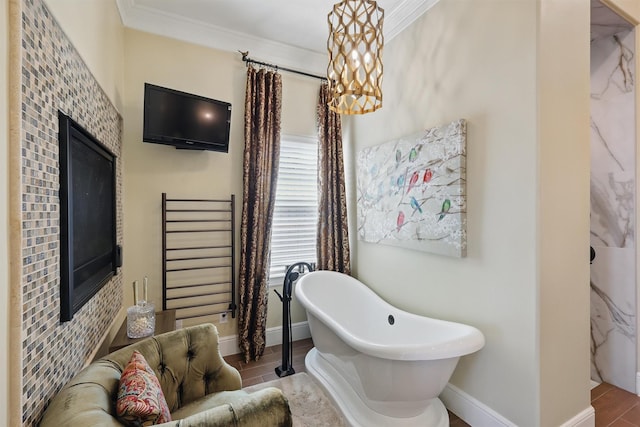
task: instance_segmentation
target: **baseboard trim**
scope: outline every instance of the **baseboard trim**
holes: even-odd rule
[[[637,372],[636,377],[636,393],[639,397],[640,395],[640,372]]]
[[[595,412],[594,407],[590,406],[566,422],[559,427],[595,427]]]
[[[502,427],[518,427],[513,423],[486,405],[474,398],[449,382],[441,394],[440,398],[448,409],[454,413],[465,422],[473,426]]]
[[[219,349],[222,356],[226,356],[239,353],[238,338],[237,336],[227,336],[223,337],[219,337]]]
[[[220,351],[223,356],[238,354],[240,351],[237,334],[233,336],[219,337],[219,345]],[[296,341],[312,337],[311,336],[307,320],[299,323],[292,324],[292,337],[293,341]],[[282,344],[282,326],[270,328],[266,329],[266,347]]]
[[[440,396],[440,398],[448,409],[467,423],[473,426],[492,427],[517,427],[517,425],[457,387],[449,383]],[[590,406],[585,409],[569,420],[559,427],[595,427],[595,412],[594,407]]]

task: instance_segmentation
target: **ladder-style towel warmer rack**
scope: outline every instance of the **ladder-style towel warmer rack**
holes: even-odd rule
[[[163,274],[163,310],[176,309],[176,320],[199,318],[228,313],[235,318],[236,303],[235,272],[235,195],[231,195],[229,199],[168,199],[166,193],[162,193],[162,252]]]

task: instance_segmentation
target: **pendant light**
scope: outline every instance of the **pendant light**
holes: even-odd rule
[[[382,91],[381,87],[383,71],[382,59],[384,10],[377,6],[376,1],[366,0],[344,0],[334,5],[332,11],[328,14],[329,36],[327,44],[329,56],[329,62],[327,73],[330,95],[329,108],[340,114],[363,114],[375,111],[382,106]]]

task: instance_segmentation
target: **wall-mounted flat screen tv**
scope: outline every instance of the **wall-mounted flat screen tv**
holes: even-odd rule
[[[116,222],[116,157],[108,149],[68,116],[60,111],[59,120],[60,195],[61,234],[61,288],[60,297],[62,322],[71,320],[74,314],[99,291],[115,273],[120,261],[120,250],[117,245]]]
[[[209,150],[228,153],[231,113],[231,104],[229,103],[154,85],[145,82],[144,101],[144,115],[143,138],[145,142],[171,145],[181,149]]]

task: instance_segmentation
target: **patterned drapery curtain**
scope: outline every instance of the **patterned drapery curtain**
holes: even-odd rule
[[[318,270],[331,270],[350,274],[350,256],[346,202],[344,167],[342,145],[342,131],[340,115],[330,110],[328,105],[329,99],[329,89],[327,83],[323,83],[320,89],[317,113],[319,137],[318,156],[319,205],[318,226]]]
[[[245,141],[243,167],[243,203],[241,229],[241,256],[239,268],[239,335],[240,347],[246,361],[258,360],[263,353],[265,346],[265,338],[268,285],[267,285],[272,222],[279,162],[282,82],[280,73],[262,69],[258,70],[250,66],[247,72],[245,107]]]

